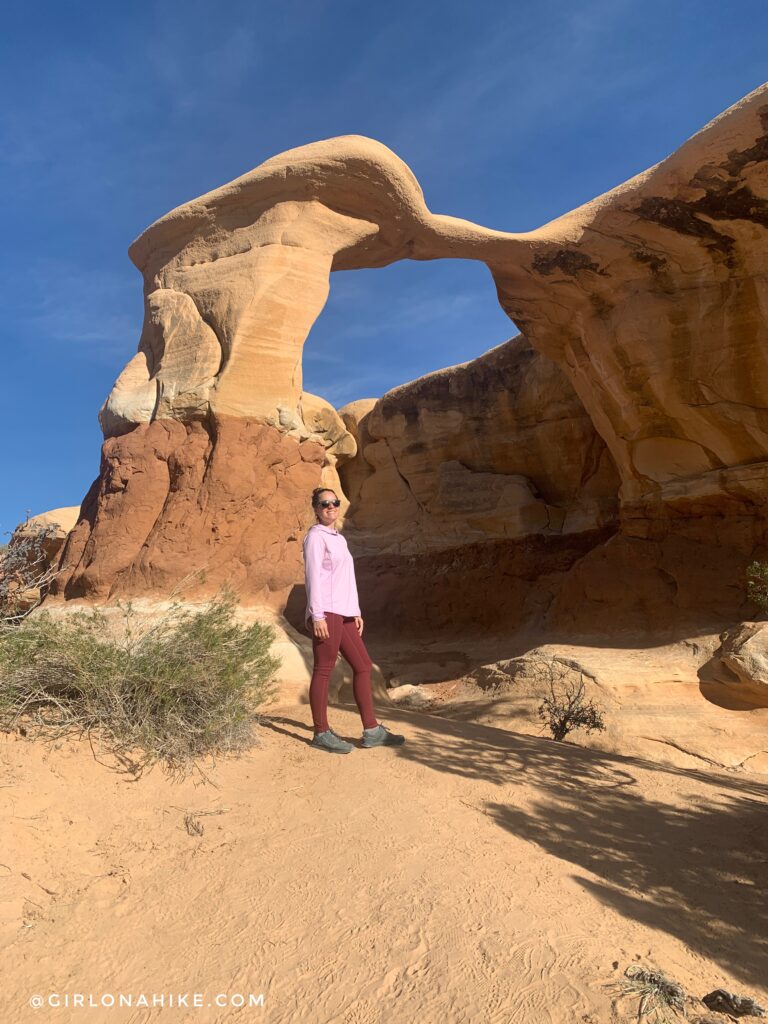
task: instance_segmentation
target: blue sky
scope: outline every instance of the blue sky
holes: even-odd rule
[[[705,123],[767,78],[768,3],[752,0],[729,5],[709,0],[528,0],[353,3],[343,0],[90,3],[49,1],[4,10],[0,57],[0,186],[5,199],[1,278],[3,361],[0,466],[0,541],[26,514],[80,502],[98,471],[101,436],[96,415],[115,378],[137,347],[142,315],[141,277],[127,258],[127,246],[145,227],[168,210],[249,170],[278,151],[349,132],[373,136],[394,149],[417,174],[429,208],[506,230],[529,230],[622,182],[667,155]],[[338,404],[375,395],[426,372],[472,358],[517,332],[497,305],[492,280],[482,263],[437,261],[334,274],[329,301],[305,346],[304,387]]]

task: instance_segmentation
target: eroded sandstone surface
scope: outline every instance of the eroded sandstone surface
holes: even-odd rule
[[[380,401],[347,405],[339,412],[357,442],[357,453],[339,469],[351,507],[346,531],[360,553],[414,554],[473,543],[532,535],[554,536],[594,529],[616,521],[618,479],[612,459],[565,375],[549,358],[536,352],[520,335],[468,363],[440,370],[388,392]]]
[[[216,591],[226,582],[235,588],[246,603],[269,606],[294,583],[305,526],[301,515],[307,491],[315,485],[323,458],[323,447],[309,440],[300,444],[261,423],[230,417],[218,417],[212,424],[202,420],[182,421],[159,419],[104,442],[100,474],[85,499],[79,521],[68,537],[64,576],[56,580],[56,591],[70,598],[101,599],[115,596],[168,595],[185,580],[185,594]]]

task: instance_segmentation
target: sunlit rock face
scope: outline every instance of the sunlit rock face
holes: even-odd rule
[[[410,169],[384,145],[355,135],[328,140],[283,153],[223,187],[179,207],[148,228],[129,251],[144,278],[145,320],[139,345],[100,412],[106,439],[101,470],[63,554],[66,574],[57,595],[101,597],[142,589],[165,594],[177,569],[206,561],[250,595],[266,595],[278,606],[302,576],[295,535],[306,522],[308,492],[318,483],[348,490],[350,540],[356,542],[369,603],[416,629],[453,629],[465,622],[502,629],[658,631],[744,614],[743,570],[749,558],[764,552],[768,402],[766,261],[768,226],[768,88],[763,87],[720,116],[668,159],[603,196],[533,232],[512,235],[430,212]],[[435,372],[378,400],[337,411],[302,389],[302,346],[327,297],[332,270],[382,266],[396,260],[450,258],[483,260],[494,275],[500,303],[524,335],[464,366]],[[234,526],[245,515],[260,517],[254,539]]]
[[[79,518],[80,506],[72,506],[55,509],[30,517],[23,523],[19,524],[13,533],[10,542],[11,546],[38,535],[43,538],[40,546],[41,550],[39,554],[43,556],[47,565],[53,564],[57,558],[69,533]]]
[[[613,456],[622,478],[621,498],[626,508],[662,500],[682,509],[687,499],[700,510],[707,495],[743,498],[750,492],[763,493],[768,433],[768,358],[766,346],[768,231],[768,93],[764,87],[722,115],[663,163],[533,234],[552,241],[532,248],[529,258],[515,266],[497,264],[495,276],[503,306],[523,328],[532,344],[564,367]]]
[[[746,622],[720,636],[721,644],[712,661],[711,670],[716,680],[729,687],[735,696],[746,703],[768,708],[768,630],[764,622]]]
[[[501,302],[535,347],[563,367],[612,456],[621,478],[621,531],[602,548],[592,550],[569,574],[548,612],[549,622],[558,629],[587,629],[592,619],[613,630],[628,629],[655,634],[754,615],[745,597],[745,570],[751,556],[765,557],[768,436],[767,293],[768,233],[768,90],[764,86],[719,117],[668,159],[624,185],[539,230],[526,260],[493,266]]]

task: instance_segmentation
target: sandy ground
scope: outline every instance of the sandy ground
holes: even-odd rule
[[[0,741],[2,1021],[124,1021],[234,1021],[441,1024],[582,1022],[592,1024],[631,1019],[638,1001],[625,998],[612,1008],[613,985],[632,962],[660,967],[698,997],[718,986],[768,1002],[768,774],[677,765],[563,744],[483,723],[389,708],[379,718],[408,737],[405,746],[331,755],[312,749],[309,708],[284,697],[267,711],[258,745],[241,758],[203,764],[210,783],[195,777],[175,783],[158,769],[137,780],[94,757],[88,742],[66,741],[53,748],[14,733]],[[30,1007],[31,997],[102,996],[165,997],[166,1007]],[[359,743],[360,722],[354,705],[330,711],[337,732]],[[202,1007],[168,1007],[183,992],[190,1004],[199,992]],[[263,1007],[232,1005],[261,993]]]

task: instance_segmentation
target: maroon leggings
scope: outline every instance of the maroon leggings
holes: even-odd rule
[[[378,723],[374,711],[371,680],[372,662],[355,624],[355,618],[333,613],[325,612],[329,635],[328,640],[321,640],[313,636],[314,664],[310,687],[310,701],[315,733],[329,730],[327,715],[329,680],[340,651],[353,670],[353,691],[364,728],[375,728]]]

